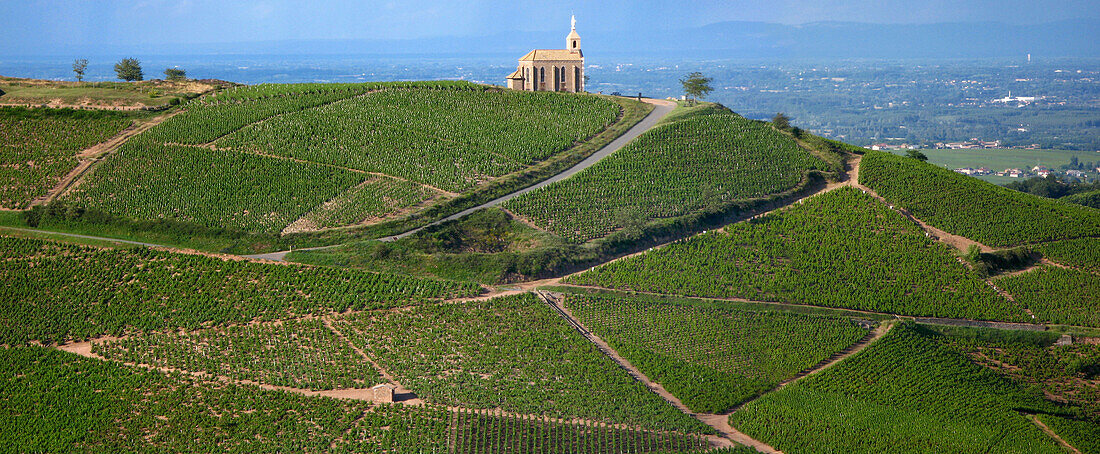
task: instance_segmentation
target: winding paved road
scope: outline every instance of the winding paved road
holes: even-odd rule
[[[661,120],[676,107],[676,103],[671,101],[652,99],[642,100],[656,106],[645,118],[619,137],[584,160],[572,167],[539,183],[506,195],[472,208],[467,209],[424,226],[398,235],[380,238],[379,240],[389,242],[404,238],[428,227],[464,217],[480,209],[497,206],[511,199],[523,194],[566,179],[593,165],[621,148],[643,133],[654,127]]]
[[[481,209],[497,206],[520,195],[566,179],[593,165],[621,148],[642,134],[655,126],[676,107],[676,103],[671,101],[652,99],[642,100],[656,106],[645,118],[630,129],[607,145],[574,166],[541,182],[474,207],[459,212],[418,228],[396,235],[379,238],[380,241],[391,242],[407,237],[425,228],[437,225],[449,221],[459,219]],[[286,255],[291,251],[279,251],[270,253],[243,256],[247,258],[279,261],[284,261]],[[303,251],[327,249],[338,245],[299,249]]]

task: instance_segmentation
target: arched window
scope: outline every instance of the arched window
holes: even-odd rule
[[[563,84],[566,82],[566,69],[564,66],[560,68],[560,79]]]
[[[560,88],[560,83],[558,73],[559,75],[559,71],[558,67],[553,67],[553,73],[554,91],[558,91]]]
[[[539,69],[539,82],[544,84],[545,80],[545,67],[543,67]]]
[[[574,67],[574,91],[581,92],[582,82],[580,72],[580,67]]]
[[[574,49],[577,48],[577,41],[573,41],[573,46],[572,46]]]

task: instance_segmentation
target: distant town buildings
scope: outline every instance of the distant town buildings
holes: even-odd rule
[[[576,21],[574,16],[571,20],[572,29],[567,38],[567,49],[539,49],[533,50],[521,57],[516,71],[506,77],[507,87],[514,90],[533,91],[550,91],[583,92],[585,88],[584,73],[584,58],[581,48],[579,35],[575,29]]]

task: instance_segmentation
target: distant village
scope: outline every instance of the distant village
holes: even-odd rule
[[[1045,178],[1052,175],[1084,180],[1088,178],[1088,173],[1084,170],[1072,169],[1061,171],[1050,168],[1046,166],[1039,165],[1028,169],[1011,168],[997,172],[986,167],[974,168],[967,167],[954,169],[954,171],[962,174],[974,176],[993,175],[1014,178],[1021,178],[1040,177]],[[1100,165],[1093,170],[1100,174]]]
[[[1039,144],[1031,144],[1027,146],[1006,146],[999,140],[988,141],[975,138],[966,141],[956,142],[937,142],[933,148],[938,149],[1040,149]],[[901,144],[892,144],[881,143],[874,144],[867,148],[884,151],[918,149],[928,148],[905,143]]]

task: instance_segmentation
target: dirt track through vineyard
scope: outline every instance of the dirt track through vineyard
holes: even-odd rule
[[[537,290],[536,294],[556,311],[555,312],[591,342],[602,352],[626,371],[634,378],[673,405],[682,412],[695,418],[713,428],[724,438],[741,445],[753,447],[760,452],[774,454],[782,454],[782,452],[739,431],[728,424],[728,415],[710,414],[693,412],[676,397],[658,383],[654,382],[621,355],[602,339],[582,324],[564,304],[562,297]]]
[[[157,371],[168,374],[174,373],[185,374],[203,380],[234,384],[241,386],[251,386],[266,390],[285,392],[313,397],[325,397],[370,402],[375,403],[373,388],[345,388],[320,391],[301,388],[264,384],[249,380],[234,379],[230,377],[200,372],[107,359],[93,352],[93,343],[110,340],[115,338],[101,338],[91,341],[70,343],[56,346],[57,349],[89,358],[107,362],[113,362],[127,366]],[[453,412],[488,414],[497,416],[542,421],[566,425],[582,425],[596,427],[607,427],[625,430],[634,430],[659,434],[684,434],[677,432],[653,430],[627,424],[610,424],[606,422],[580,418],[549,418],[544,415],[508,412],[501,409],[487,409],[452,406],[442,406],[447,410]],[[425,402],[395,380],[389,372],[382,368],[332,326],[329,317],[323,317],[324,324],[336,334],[376,369],[385,380],[396,387],[394,403],[405,405],[426,405]],[[712,448],[718,448],[731,446],[728,440],[722,437],[709,435],[705,437]]]
[[[48,204],[78,184],[80,179],[97,163],[107,156],[115,151],[130,138],[145,131],[182,112],[182,110],[178,110],[160,115],[144,122],[138,122],[126,128],[122,131],[104,142],[94,145],[79,152],[74,157],[79,160],[79,164],[69,172],[52,188],[43,196],[31,201],[29,206],[35,206]]]

